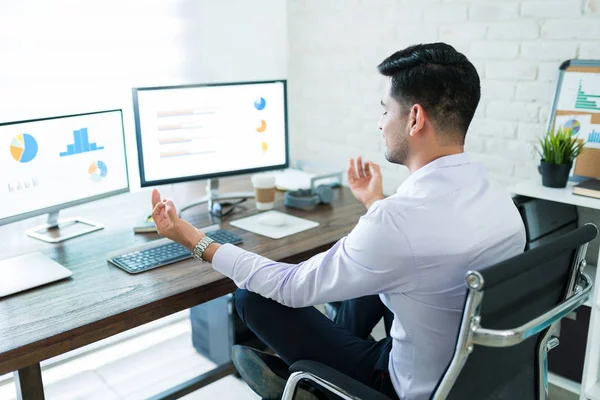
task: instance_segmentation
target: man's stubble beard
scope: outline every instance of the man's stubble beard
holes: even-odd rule
[[[401,136],[403,133],[399,132],[397,134],[397,140],[394,144],[393,148],[387,145],[385,147],[385,157],[390,163],[404,165],[408,157],[408,141],[405,136]]]

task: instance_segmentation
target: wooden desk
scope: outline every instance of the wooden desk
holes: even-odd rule
[[[71,270],[74,275],[69,279],[0,299],[0,375],[18,370],[17,388],[25,399],[44,398],[39,362],[235,291],[233,282],[211,268],[210,264],[200,264],[193,259],[132,276],[108,263],[105,256],[109,252],[159,238],[158,234],[134,234],[132,227],[148,215],[151,208],[149,191],[126,194],[64,211],[61,216],[79,216],[107,224],[105,229],[58,244],[49,244],[27,237],[25,230],[45,221],[42,217],[0,227],[1,259],[39,250]],[[277,240],[267,238],[230,226],[228,221],[257,213],[252,200],[247,201],[241,209],[221,220],[221,227],[239,234],[245,240],[241,247],[275,260],[295,261],[321,251],[349,233],[366,210],[354,198],[347,188],[336,190],[337,196],[332,206],[321,206],[313,212],[284,208],[280,193],[276,208],[293,215],[319,221],[320,227]],[[181,206],[205,194],[201,183],[164,186],[160,191]],[[199,227],[211,225],[220,221],[208,215],[205,204],[186,211],[182,217]],[[251,190],[248,177],[221,181],[221,191]]]

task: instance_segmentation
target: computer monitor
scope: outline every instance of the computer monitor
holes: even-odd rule
[[[29,230],[28,235],[49,242],[56,242],[101,229],[101,224],[78,218],[58,220],[59,210],[129,191],[122,114],[121,110],[106,111],[4,123],[0,124],[0,167],[0,226],[44,214],[49,214],[48,223]]]
[[[133,88],[133,99],[136,128],[141,186],[145,187],[187,181],[207,179],[207,197],[191,205],[208,202],[210,211],[214,200],[252,197],[253,193],[218,194],[218,178],[222,177],[287,168],[289,163],[286,98],[286,80],[271,81],[203,84],[157,87]]]

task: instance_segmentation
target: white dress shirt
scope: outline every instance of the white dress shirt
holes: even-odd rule
[[[469,162],[467,154],[462,153],[437,159],[411,174],[398,189],[396,194],[374,203],[348,236],[341,239],[331,249],[297,265],[276,262],[231,245],[223,245],[214,255],[212,267],[234,280],[236,285],[291,307],[302,307],[376,294],[395,315],[391,333],[393,342],[388,369],[396,392],[401,400],[423,400],[428,399],[452,357],[458,332],[466,290],[464,280],[467,271],[493,264],[522,252],[525,246],[525,230],[520,216],[508,192],[489,178],[481,165]]]

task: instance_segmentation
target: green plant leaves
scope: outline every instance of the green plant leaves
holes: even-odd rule
[[[537,150],[542,160],[547,163],[554,164],[570,164],[581,152],[585,144],[584,142],[573,137],[572,136],[570,130],[564,130],[560,126],[557,131],[549,130],[547,134],[543,137],[538,139],[539,147]]]

